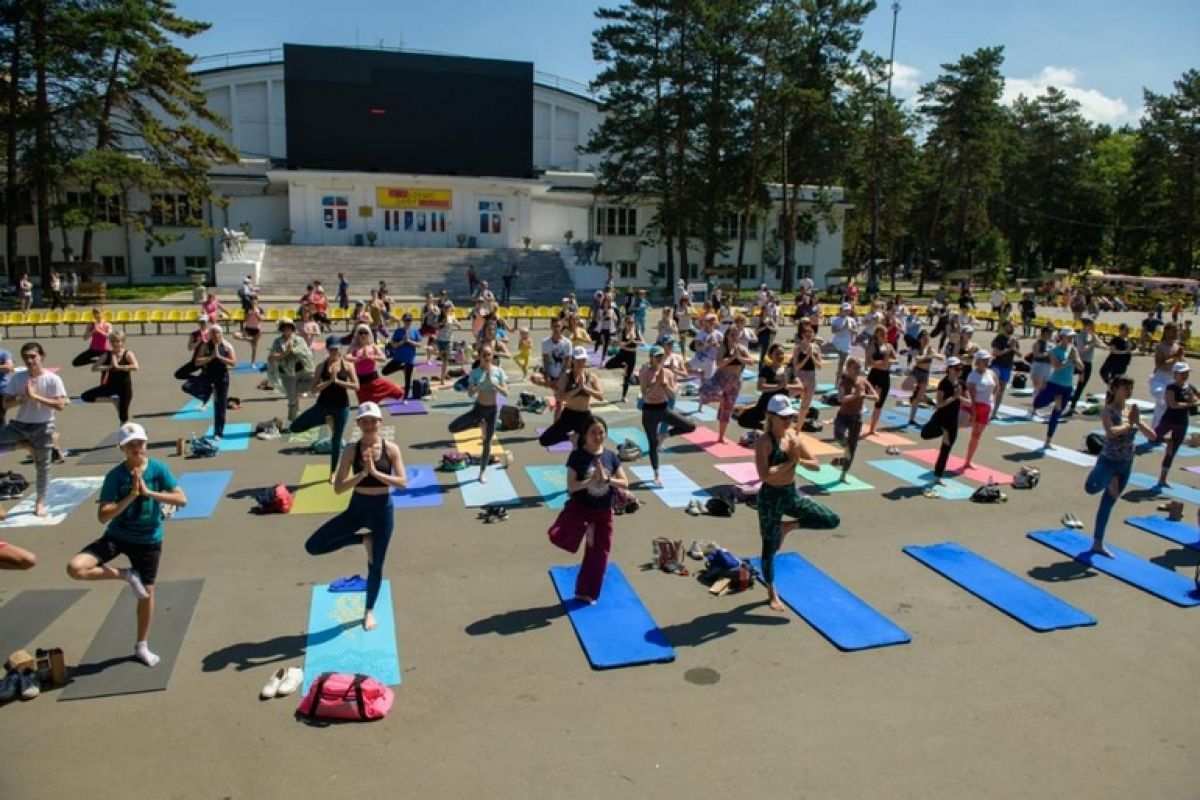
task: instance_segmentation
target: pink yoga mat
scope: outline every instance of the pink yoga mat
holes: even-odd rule
[[[708,428],[700,427],[693,432],[682,436],[686,441],[701,448],[716,458],[743,458],[749,455],[752,451],[728,440],[724,445],[717,442],[717,433]]]
[[[1011,475],[990,468],[977,465],[966,471],[961,470],[965,459],[952,455],[947,462],[947,474],[957,477],[961,476],[980,483],[987,483],[990,477],[997,484],[1011,485],[1013,480]],[[931,466],[936,463],[938,451],[934,449],[907,450],[903,454],[920,462]]]
[[[714,465],[716,469],[723,473],[736,483],[748,486],[755,486],[761,483],[758,477],[755,462],[728,462]]]
[[[573,448],[572,444],[569,440],[558,443],[546,449],[550,452],[561,453],[569,453]],[[544,427],[540,427],[536,429],[539,436],[548,429]]]
[[[440,374],[440,364],[436,363],[432,364],[428,364],[423,362],[417,362],[414,366],[414,373],[436,374]]]
[[[893,433],[882,431],[878,431],[873,435],[864,437],[866,440],[883,447],[896,446],[904,447],[914,445],[913,441],[902,436],[897,435]]]

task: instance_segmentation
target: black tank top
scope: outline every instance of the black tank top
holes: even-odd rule
[[[382,474],[391,474],[391,465],[386,442],[384,440],[379,458],[375,460],[375,469]],[[352,465],[354,472],[358,473],[363,470],[362,441],[355,443],[355,453]],[[374,476],[369,475],[356,485],[360,488],[386,487],[384,483]]]
[[[125,370],[110,370],[105,373],[102,382],[103,385],[114,390],[123,390],[131,387],[131,373]],[[131,355],[127,349],[115,363],[121,366],[130,366],[129,355]],[[111,350],[105,356],[107,364],[113,365],[113,358]]]
[[[810,372],[815,371],[815,365],[810,344],[810,349],[806,352],[799,355],[795,362],[795,370],[798,372]]]

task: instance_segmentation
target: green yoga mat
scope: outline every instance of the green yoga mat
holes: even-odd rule
[[[291,514],[336,514],[348,509],[352,491],[339,495],[335,493],[332,485],[328,481],[330,474],[329,464],[307,464],[302,473],[297,489],[294,494]]]
[[[797,468],[796,475],[810,485],[801,487],[807,493],[832,493],[870,490],[875,487],[848,473],[844,482],[841,481],[841,469],[830,464],[824,462],[816,472],[803,468]]]

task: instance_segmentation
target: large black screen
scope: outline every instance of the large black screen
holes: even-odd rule
[[[290,167],[330,170],[522,177],[532,177],[533,63],[285,44],[284,58],[288,161]]]

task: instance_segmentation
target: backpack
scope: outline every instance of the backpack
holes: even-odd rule
[[[431,390],[428,377],[422,377],[412,382],[412,386],[409,399],[416,400],[423,399],[431,395]]]
[[[528,406],[536,404],[538,400],[537,396],[530,392],[525,391],[521,391],[518,396],[518,405],[522,407]]]
[[[732,517],[736,509],[735,503],[728,499],[721,497],[713,497],[708,500],[705,507],[708,514],[712,516],[721,517]]]
[[[1014,477],[1012,486],[1017,489],[1032,489],[1036,487],[1040,480],[1040,470],[1036,468],[1026,467],[1022,467]]]
[[[189,449],[193,457],[212,457],[218,455],[220,447],[219,443],[214,437],[208,436],[201,436],[199,437],[192,437],[189,442]]]
[[[314,681],[296,711],[296,716],[303,720],[313,722],[320,720],[366,721],[384,718],[393,704],[394,692],[375,679],[362,674],[350,674],[325,672]]]
[[[1013,375],[1011,383],[1013,389],[1025,389],[1028,382],[1027,374],[1018,372]]]
[[[623,462],[630,462],[639,460],[643,456],[643,452],[639,445],[630,439],[626,439],[622,444],[618,445],[617,452],[619,460]]]
[[[810,419],[804,421],[801,426],[802,432],[814,433],[823,431],[824,424],[818,420]]]
[[[285,484],[276,484],[275,486],[260,493],[257,498],[258,505],[253,511],[259,514],[286,514],[290,512],[293,502],[293,496]]]
[[[688,571],[684,564],[684,556],[685,552],[682,540],[671,540],[664,537],[658,537],[652,541],[653,557],[654,566],[663,571],[683,575],[689,575]]]
[[[640,501],[630,492],[625,488],[613,485],[613,509],[615,514],[628,514],[635,513],[640,507]]]
[[[13,499],[23,494],[27,489],[29,484],[26,478],[18,473],[9,471],[0,473],[0,499]]]
[[[1085,439],[1085,448],[1087,452],[1093,455],[1099,455],[1102,451],[1105,443],[1105,439],[1101,434],[1095,433],[1089,433]]]
[[[500,429],[506,431],[523,429],[524,423],[521,417],[521,412],[518,407],[506,405],[499,410],[499,417]]]
[[[741,561],[735,573],[729,576],[731,579],[729,587],[732,592],[739,592],[747,590],[753,587],[757,573],[747,561]]]
[[[728,550],[721,548],[717,548],[707,555],[706,560],[706,568],[718,572],[730,572],[739,568],[742,562]]]
[[[972,502],[983,503],[992,503],[1005,502],[1007,497],[994,482],[989,481],[989,483],[976,489],[970,498]]]
[[[469,465],[469,458],[468,454],[462,452],[450,450],[443,453],[439,465],[439,470],[450,472],[454,472],[466,469]]]

